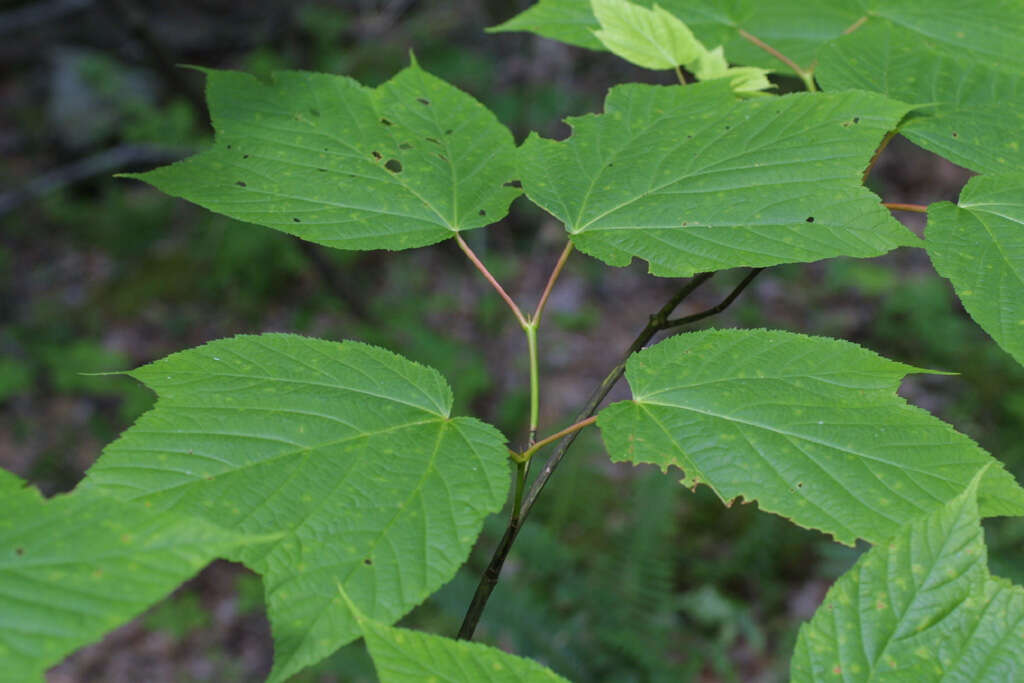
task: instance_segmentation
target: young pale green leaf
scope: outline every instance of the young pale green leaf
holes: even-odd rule
[[[166,358],[130,373],[159,393],[158,404],[106,450],[87,478],[89,485],[160,508],[187,511],[229,528],[260,533],[282,532],[280,541],[238,553],[237,558],[263,575],[275,645],[275,663],[271,681],[280,681],[362,635],[354,614],[338,592],[339,581],[360,611],[374,619],[392,623],[451,578],[476,539],[486,515],[502,507],[510,480],[504,439],[494,428],[471,418],[450,418],[451,392],[440,373],[381,349],[354,342],[339,343],[278,333],[219,340]]]
[[[252,540],[200,520],[150,509],[143,505],[116,500],[93,491],[76,491],[46,500],[12,474],[0,471],[0,679],[26,683],[43,679],[43,672],[80,647],[93,642],[159,600],[217,556],[221,556],[238,545]]]
[[[648,261],[651,273],[664,276],[687,276],[700,271],[812,261],[839,255],[876,256],[899,246],[915,244],[918,239],[892,218],[875,195],[861,185],[861,174],[881,140],[907,110],[905,106],[871,93],[803,94],[738,101],[726,82],[711,81],[695,85],[666,87],[635,84],[616,86],[607,97],[604,114],[567,119],[575,132],[560,143],[531,135],[520,149],[520,176],[527,196],[561,220],[578,248],[614,266],[628,265],[634,256]]]
[[[859,4],[840,0],[741,0],[725,3],[714,0],[659,0],[658,4],[687,25],[704,45],[722,45],[732,62],[792,73],[786,65],[745,37],[742,32],[751,34],[806,68],[813,62],[821,45],[835,38],[865,15]],[[489,30],[494,32],[527,31],[575,45],[596,50],[606,49],[592,33],[601,27],[588,0],[542,0],[522,13]],[[653,0],[640,0],[639,4],[648,8],[654,4]]]
[[[687,65],[688,69],[701,81],[723,78],[728,79],[734,91],[738,93],[749,93],[758,92],[773,87],[767,77],[768,71],[757,67],[729,67],[724,55],[723,47],[719,46],[712,50],[703,50],[694,62]]]
[[[1008,353],[1024,365],[1024,173],[980,176],[972,178],[962,190],[958,204],[943,202],[929,205],[925,246],[937,271],[951,281],[966,310]]]
[[[462,231],[500,221],[520,190],[505,183],[514,180],[514,142],[510,132],[480,102],[421,69],[416,62],[374,90],[346,77],[308,72],[276,72],[267,83],[245,73],[207,70],[207,94],[217,136],[214,148],[183,161],[135,176],[166,192],[237,219],[270,227],[323,245],[346,249],[404,249],[435,243]]]
[[[565,679],[534,661],[509,654],[482,644],[460,641],[410,630],[390,627],[376,622],[364,621],[363,626],[365,639],[381,683],[420,683],[427,681],[454,683],[567,683]]]
[[[894,536],[868,552],[831,589],[813,619],[802,627],[790,668],[793,683],[842,680],[965,683],[1015,681],[1024,676],[1024,589],[988,576],[984,542],[975,499],[975,485],[926,516],[903,527]]]
[[[990,39],[1009,48],[1007,34],[990,35],[992,30],[1004,24],[1002,18],[982,32],[979,27],[967,26],[971,31],[961,31],[958,24],[947,27],[943,33],[957,44],[931,40],[904,25],[873,20],[855,32],[836,41],[823,50],[816,76],[825,90],[858,89],[876,91],[919,107],[899,127],[900,132],[918,145],[977,172],[994,173],[1022,169],[1024,161],[1024,66],[1021,62],[1019,46],[1008,51],[1006,60],[993,61],[988,54],[970,50],[973,45],[988,47],[984,39]],[[1017,44],[1024,33],[1024,19],[1018,19],[1019,29],[1011,34]],[[954,28],[966,37],[961,40],[949,35]],[[1017,14],[1024,17],[1024,4],[1017,3]],[[1004,19],[1012,26],[1014,21],[1011,11]],[[976,36],[972,42],[966,36]]]
[[[875,543],[888,537],[907,520],[922,515],[963,492],[980,467],[997,462],[966,437],[924,411],[909,405],[895,393],[902,378],[915,368],[885,359],[856,345],[843,341],[769,330],[712,330],[675,336],[635,355],[627,363],[626,375],[635,398],[614,404],[601,411],[598,421],[612,460],[680,467],[685,473],[684,485],[708,484],[725,502],[742,497],[801,526],[818,529],[849,545],[859,537]],[[1024,492],[1007,472],[994,463],[981,485],[981,506],[986,515],[1024,514]]]
[[[684,22],[655,4],[651,10],[626,0],[592,0],[592,9],[601,27],[595,35],[609,51],[630,62],[649,69],[672,69],[696,60],[705,51]]]

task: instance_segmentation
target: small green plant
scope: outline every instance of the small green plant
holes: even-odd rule
[[[158,393],[157,405],[107,448],[75,491],[46,500],[13,475],[0,470],[0,655],[6,680],[40,680],[46,668],[152,605],[215,557],[241,562],[261,576],[276,649],[270,681],[281,681],[363,637],[382,681],[564,681],[538,663],[469,641],[531,508],[581,430],[596,425],[613,460],[654,464],[689,488],[705,484],[727,505],[741,499],[849,546],[861,539],[874,545],[831,589],[818,613],[801,629],[791,666],[792,680],[1010,681],[1024,678],[1024,589],[988,573],[981,518],[1024,515],[1024,491],[1002,465],[967,437],[896,395],[906,374],[923,372],[846,341],[764,329],[703,330],[652,340],[724,311],[765,268],[841,256],[874,257],[898,247],[923,247],[979,325],[1018,362],[1024,362],[1024,58],[1024,6],[1014,0],[859,3],[836,0],[720,3],[667,0],[662,7],[619,0],[544,0],[494,30],[530,32],[615,54],[643,67],[675,71],[679,85],[623,84],[610,89],[602,113],[570,118],[573,134],[561,142],[531,134],[521,145],[484,105],[427,72],[416,61],[376,89],[338,75],[284,71],[263,81],[243,73],[206,70],[208,100],[217,136],[211,150],[137,178],[227,216],[340,249],[412,249],[452,239],[507,305],[525,334],[530,382],[528,441],[510,450],[500,431],[474,418],[452,416],[453,393],[440,373],[376,346],[279,334],[239,336],[183,351],[128,373]],[[537,329],[559,275],[576,249],[613,267],[641,258],[655,276],[690,279],[658,310],[566,429],[541,434]],[[498,222],[521,195],[563,222],[569,238],[532,310],[515,303],[462,235]],[[968,182],[956,204],[886,204],[862,184],[882,149],[896,133],[979,174]],[[455,639],[397,628],[394,623],[452,578],[478,538],[485,518],[505,506],[511,492],[511,516]],[[676,307],[718,271],[747,268],[728,297],[706,311],[674,318]],[[659,573],[624,573],[622,584],[657,601]],[[892,209],[928,213],[924,243],[891,217]],[[739,614],[713,593],[689,595],[687,610]],[[639,661],[658,630],[639,623],[627,648]],[[602,407],[603,399],[624,374],[633,398]],[[530,488],[526,477],[536,455],[554,446]],[[778,82],[802,83],[808,92],[774,94]],[[634,542],[657,545],[662,529]]]

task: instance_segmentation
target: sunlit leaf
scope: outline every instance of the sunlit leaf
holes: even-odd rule
[[[601,28],[594,34],[609,51],[635,64],[651,69],[672,69],[695,60],[704,52],[703,46],[696,40],[686,24],[656,4],[651,10],[627,0],[592,0],[592,8]]]
[[[828,41],[835,38],[866,14],[860,4],[839,0],[737,0],[727,3],[703,0],[639,0],[640,5],[650,7],[657,4],[686,23],[698,39],[708,46],[722,45],[730,60],[738,64],[755,66],[786,72],[792,72],[784,63],[743,36],[742,31],[757,37],[805,68],[813,63],[820,47]],[[549,38],[596,50],[606,49],[592,34],[600,26],[590,6],[590,0],[541,0],[523,12],[490,30],[495,32],[514,31],[530,31]]]

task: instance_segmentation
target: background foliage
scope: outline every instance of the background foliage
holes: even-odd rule
[[[483,35],[482,28],[508,19],[517,8],[502,2],[365,2],[337,3],[16,3],[0,13],[0,58],[5,66],[0,102],[0,464],[52,493],[71,489],[100,450],[151,404],[153,395],[127,378],[85,376],[79,373],[128,368],[233,333],[277,330],[378,343],[437,368],[453,382],[456,414],[471,410],[519,440],[527,403],[522,368],[506,364],[522,352],[520,331],[451,246],[395,254],[338,252],[308,245],[276,232],[233,222],[109,175],[114,171],[145,168],[186,155],[209,140],[199,74],[170,67],[183,62],[264,73],[281,66],[343,73],[375,86],[406,65],[411,46],[422,65],[483,101],[521,139],[530,128],[557,139],[569,134],[561,117],[599,111],[608,87],[625,81],[672,82],[613,58],[521,34]],[[584,434],[521,537],[480,629],[482,637],[544,662],[571,680],[691,680],[782,680],[799,622],[809,617],[832,581],[858,554],[747,506],[724,508],[705,488],[692,493],[644,468],[609,464],[596,435]],[[912,376],[900,392],[977,440],[1021,479],[1024,466],[1024,372],[967,318],[923,252],[906,250],[869,261],[838,259],[766,272],[716,325],[766,326],[851,339],[895,360],[962,374]],[[270,646],[258,582],[239,566],[218,562],[142,618],[73,657],[50,674],[53,681],[259,680],[270,668]],[[581,257],[571,263],[548,309],[545,423],[552,426],[574,409],[673,286],[634,268],[618,270]],[[515,294],[537,292],[561,241],[562,228],[519,201],[503,224],[468,237]],[[899,139],[889,146],[868,183],[893,201],[953,200],[967,173]],[[493,517],[468,569],[403,623],[452,634],[503,520]],[[986,521],[991,572],[1022,582],[1021,520]],[[345,649],[297,680],[372,680],[362,644]],[[693,298],[693,311],[715,303],[732,285],[725,276]],[[775,78],[783,92],[798,82]],[[950,115],[970,116],[951,102]]]

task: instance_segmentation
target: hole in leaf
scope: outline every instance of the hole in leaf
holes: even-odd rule
[[[424,98],[417,98],[417,101],[422,104],[426,106],[430,106],[430,101]]]
[[[241,187],[246,187],[247,185],[245,182],[241,181],[236,181],[236,183],[235,184]]]
[[[310,114],[315,117],[320,117],[320,111],[314,108],[310,108],[309,111]]]
[[[301,222],[299,218],[295,217],[292,218],[293,222],[297,223]]]
[[[401,143],[399,146],[400,149],[407,150],[412,148],[412,145],[408,143]]]
[[[813,216],[809,216],[811,217],[806,218],[806,222],[810,223],[814,223],[815,220]]]
[[[368,566],[373,564],[372,559],[370,558],[365,558],[363,561],[364,564]]]
[[[479,216],[486,216],[486,212],[484,209],[480,209],[478,213]]]
[[[396,159],[389,159],[385,164],[386,169],[393,173],[399,173],[403,170],[401,162]]]
[[[377,151],[372,151],[372,156],[377,160],[378,160],[382,159],[382,155]]]
[[[384,126],[389,126],[393,125],[391,121],[386,118],[381,118],[380,120],[381,124],[386,125]]]
[[[503,183],[503,187],[509,187],[522,188],[522,183],[518,180],[514,180]]]

